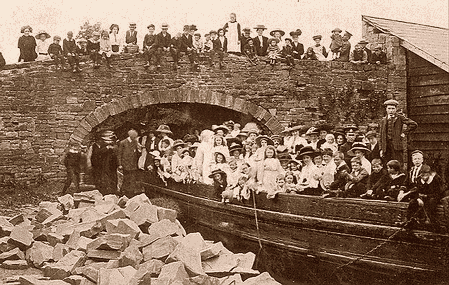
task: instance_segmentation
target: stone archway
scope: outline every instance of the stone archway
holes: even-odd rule
[[[264,108],[246,100],[236,97],[209,90],[186,88],[173,89],[147,92],[142,94],[134,94],[111,102],[99,107],[82,119],[71,135],[70,140],[79,142],[83,142],[94,128],[103,122],[110,116],[114,116],[129,110],[156,104],[181,103],[198,103],[218,106],[246,114],[251,115],[269,130],[272,134],[279,134],[284,128],[277,119],[277,118]]]

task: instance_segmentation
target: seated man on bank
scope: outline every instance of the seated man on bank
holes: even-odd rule
[[[421,174],[417,184],[416,190],[410,195],[411,197],[407,213],[407,221],[411,221],[414,223],[422,221],[426,224],[430,224],[437,225],[436,216],[437,203],[444,197],[444,185],[440,176],[431,170],[431,168],[427,165],[422,165]],[[398,195],[401,196],[402,192]]]
[[[388,181],[388,177],[389,175],[387,170],[383,167],[382,162],[380,158],[374,158],[371,163],[372,172],[368,179],[367,188],[367,192],[361,195],[360,197],[366,199],[382,199],[384,196],[380,197],[376,194],[380,192],[379,189],[383,189],[385,181]],[[382,190],[380,193],[383,193]]]

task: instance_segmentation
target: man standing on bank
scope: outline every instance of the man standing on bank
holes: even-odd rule
[[[380,126],[380,155],[383,161],[387,162],[391,160],[398,160],[402,165],[403,161],[403,146],[402,142],[406,134],[416,129],[418,125],[416,122],[408,118],[401,112],[397,112],[398,101],[391,99],[384,102],[384,106],[386,107],[387,116],[381,119]],[[407,125],[407,129],[404,129],[403,125]]]
[[[138,161],[141,154],[142,147],[137,140],[138,136],[138,132],[134,129],[130,129],[128,132],[128,137],[119,143],[118,159],[119,165],[119,170],[123,170],[123,181],[122,186],[120,190],[123,194],[130,198],[139,192],[137,180],[138,180]]]

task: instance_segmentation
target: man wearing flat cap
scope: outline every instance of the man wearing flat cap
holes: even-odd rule
[[[398,160],[402,165],[403,159],[403,140],[408,132],[413,131],[418,126],[416,122],[408,118],[403,114],[397,111],[398,101],[391,99],[384,102],[384,106],[386,107],[387,116],[381,119],[380,126],[380,154],[386,164],[389,160]],[[407,129],[404,129],[403,125],[407,125]]]

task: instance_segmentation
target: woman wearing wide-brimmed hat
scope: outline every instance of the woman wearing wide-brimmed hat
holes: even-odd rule
[[[284,43],[282,40],[282,38],[285,34],[285,32],[283,30],[279,29],[275,29],[271,31],[270,34],[273,38],[277,39],[279,48],[282,50],[285,44]]]
[[[20,53],[18,61],[21,62],[27,62],[34,61],[37,57],[36,50],[35,52],[36,46],[36,42],[35,38],[31,35],[32,31],[31,27],[27,25],[21,28],[21,32],[23,35],[19,38],[18,43],[18,48],[20,49]]]
[[[160,134],[161,138],[158,144],[158,148],[161,152],[162,146],[161,144],[162,140],[168,140],[169,142],[169,147],[172,147],[174,142],[172,138],[171,138],[168,136],[173,134],[168,125],[160,125],[156,131],[156,132]]]
[[[319,195],[322,193],[319,189],[319,180],[316,179],[318,172],[317,166],[313,163],[313,159],[316,155],[316,151],[310,146],[306,146],[301,148],[296,158],[302,161],[302,166],[301,173],[299,177],[298,185],[299,193],[309,195]]]
[[[51,40],[47,40],[51,37],[45,30],[41,30],[34,36],[37,40],[36,45],[36,52],[37,56],[36,60],[41,61],[50,59],[50,57],[48,53],[48,49],[51,43]]]

